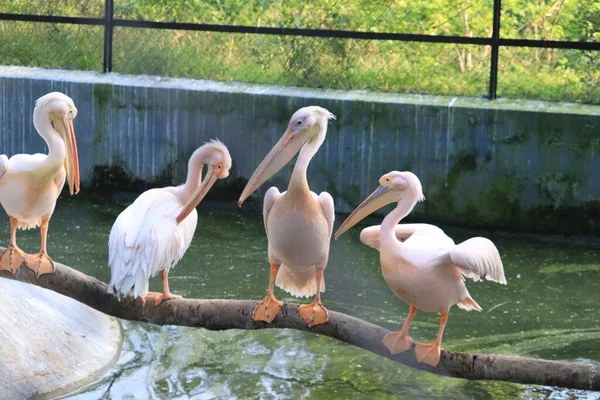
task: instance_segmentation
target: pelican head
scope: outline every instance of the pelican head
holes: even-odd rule
[[[260,164],[251,177],[243,191],[239,199],[238,204],[241,208],[242,203],[259,187],[266,181],[280,170],[295,156],[306,143],[318,140],[320,132],[323,132],[323,140],[329,118],[335,120],[335,116],[327,110],[318,106],[308,106],[300,109],[294,113],[288,125],[287,129],[281,138]]]
[[[64,167],[66,171],[66,178],[71,195],[79,193],[80,182],[78,156],[76,143],[73,126],[73,120],[77,115],[77,110],[71,98],[60,92],[51,92],[41,97],[36,101],[36,105],[34,111],[34,115],[38,114],[47,115],[55,130],[58,133],[65,144],[66,153],[64,163]],[[44,130],[38,130],[41,135],[46,139]]]
[[[336,239],[359,222],[374,212],[391,203],[405,200],[409,202],[410,211],[418,201],[424,200],[421,182],[416,175],[408,171],[392,171],[382,176],[379,181],[380,186],[370,195],[353,211],[336,232],[334,237]]]
[[[199,186],[196,182],[194,191],[185,203],[184,208],[177,217],[176,221],[179,223],[185,219],[194,208],[198,205],[218,179],[223,179],[228,177],[232,162],[230,154],[226,146],[221,141],[214,139],[195,150],[190,159],[188,165],[188,180],[186,186],[194,183],[189,182],[191,176],[201,176],[202,169],[207,165],[207,171]]]

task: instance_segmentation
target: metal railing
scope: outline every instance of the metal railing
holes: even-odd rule
[[[170,30],[179,30],[266,35],[297,36],[327,38],[370,40],[386,40],[406,42],[416,42],[477,45],[491,47],[491,56],[488,98],[495,99],[497,95],[499,48],[503,46],[508,47],[525,47],[600,51],[600,42],[540,40],[501,38],[500,33],[501,11],[501,0],[494,0],[493,11],[493,27],[491,37],[476,37],[398,33],[372,32],[340,30],[266,27],[167,22],[119,19],[114,19],[114,0],[105,0],[105,18],[89,18],[20,14],[0,13],[0,20],[83,25],[104,26],[104,48],[103,71],[107,73],[112,71],[113,28],[117,27],[144,28]]]

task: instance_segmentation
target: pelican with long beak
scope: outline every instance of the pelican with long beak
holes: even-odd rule
[[[367,216],[390,203],[397,202],[397,207],[385,217],[381,226],[373,226],[363,229],[360,238],[363,243],[379,250],[382,274],[392,291],[409,306],[409,313],[400,332],[389,333],[383,338],[383,343],[393,355],[408,350],[415,342],[409,335],[409,327],[418,309],[427,312],[441,312],[438,335],[433,345],[416,343],[415,350],[418,361],[435,366],[439,363],[442,337],[450,307],[455,304],[461,309],[481,311],[481,307],[472,299],[465,285],[465,277],[478,281],[483,278],[506,285],[502,262],[498,250],[490,240],[482,237],[471,238],[457,245],[438,227],[426,224],[397,224],[410,213],[417,202],[424,199],[420,181],[413,173],[393,171],[381,177],[379,187],[361,204],[350,215],[335,234],[336,239]]]
[[[284,304],[274,296],[274,284],[293,295],[300,297],[316,296],[313,302],[300,306],[299,313],[309,326],[327,323],[328,313],[321,303],[320,293],[325,291],[325,283],[323,273],[328,261],[329,250],[334,221],[334,199],[326,192],[317,195],[309,189],[306,175],[309,162],[316,153],[325,139],[329,119],[334,118],[333,114],[321,107],[313,106],[299,109],[292,117],[284,134],[258,167],[248,182],[238,201],[239,207],[260,186],[281,169],[300,151],[286,192],[280,193],[276,187],[271,187],[265,195],[263,210],[264,223],[268,241],[268,257],[270,265],[270,279],[267,295],[253,310],[253,319],[272,322]]]
[[[66,178],[71,196],[79,192],[79,171],[77,149],[72,120],[77,116],[77,110],[71,98],[59,92],[52,92],[38,99],[33,114],[34,127],[47,144],[49,154],[18,154],[8,159],[6,155],[0,155],[0,202],[10,219],[11,229],[10,245],[0,256],[0,270],[8,270],[14,275],[23,263],[36,272],[38,277],[43,274],[55,272],[54,261],[47,254],[46,242],[49,221],[53,213],[57,199],[63,188]],[[34,228],[40,226],[41,238],[40,252],[33,254],[26,254],[16,245],[16,228],[25,229]]]
[[[107,290],[119,297],[132,292],[134,297],[141,297],[143,302],[153,297],[155,307],[163,301],[181,297],[172,294],[169,288],[168,273],[182,258],[190,245],[197,225],[197,216],[196,207],[202,200],[216,181],[228,177],[232,162],[228,148],[218,140],[213,140],[194,151],[189,160],[187,178],[185,184],[180,186],[151,189],[143,193],[118,216],[111,230],[109,240],[109,266],[111,270],[111,279]],[[149,292],[149,278],[160,273],[163,286],[163,293]],[[203,166],[208,166],[203,179],[202,177]]]

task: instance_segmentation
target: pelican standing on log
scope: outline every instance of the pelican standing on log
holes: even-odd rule
[[[409,327],[418,309],[427,312],[441,312],[438,335],[433,345],[416,343],[415,350],[418,361],[435,366],[439,363],[442,337],[450,307],[455,304],[461,309],[481,311],[481,307],[472,299],[464,283],[465,276],[476,281],[484,278],[502,284],[506,284],[502,262],[497,249],[491,241],[482,237],[471,238],[457,245],[438,227],[426,224],[397,224],[409,214],[417,202],[424,199],[420,181],[413,173],[393,171],[381,177],[379,187],[361,204],[350,215],[335,234],[336,239],[368,215],[390,203],[398,202],[397,207],[384,218],[382,225],[365,228],[359,238],[364,244],[379,250],[382,274],[392,291],[409,306],[409,313],[400,332],[393,332],[384,337],[383,342],[393,355],[410,349],[414,341],[409,335]]]
[[[286,192],[280,193],[276,187],[271,187],[265,195],[263,210],[264,223],[268,241],[268,257],[270,265],[270,280],[267,295],[256,307],[253,312],[253,319],[272,322],[284,304],[274,296],[274,284],[293,295],[301,297],[316,295],[314,302],[300,306],[299,313],[310,327],[328,322],[328,313],[321,303],[320,293],[325,291],[325,283],[323,273],[328,261],[329,250],[334,221],[334,202],[330,194],[323,192],[318,196],[309,189],[306,175],[309,162],[325,140],[328,120],[336,117],[325,109],[314,105],[300,109],[293,115],[283,136],[261,163],[248,182],[238,201],[239,206],[261,185],[281,169],[300,151]]]
[[[0,256],[0,270],[8,270],[14,275],[23,263],[36,272],[37,276],[55,271],[54,261],[47,254],[46,242],[49,222],[55,208],[57,199],[63,188],[66,178],[71,196],[79,192],[79,170],[77,149],[72,120],[77,116],[77,110],[71,98],[59,92],[52,92],[38,99],[33,112],[33,123],[38,133],[46,142],[49,154],[18,154],[8,159],[6,155],[0,155],[0,202],[10,219],[11,231],[10,245]],[[33,254],[26,254],[16,245],[16,229],[30,229],[40,226],[41,240],[40,252]]]
[[[185,184],[180,186],[151,189],[143,193],[118,216],[111,230],[109,241],[109,266],[111,270],[111,279],[107,290],[120,297],[133,290],[134,297],[141,297],[144,303],[150,298],[154,298],[154,305],[158,306],[162,301],[182,297],[171,294],[168,279],[169,270],[177,264],[190,246],[197,224],[197,216],[196,207],[206,195],[217,179],[223,179],[228,176],[232,161],[227,147],[218,140],[213,140],[194,151],[189,160],[187,178]],[[163,293],[149,292],[149,279],[160,272],[163,286]],[[205,164],[208,168],[202,180],[202,171]]]

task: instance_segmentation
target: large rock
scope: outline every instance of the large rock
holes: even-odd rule
[[[118,321],[74,300],[51,291],[27,284],[0,278],[0,399],[44,398],[58,396],[72,391],[101,377],[116,361],[120,352],[122,341],[122,332]]]

